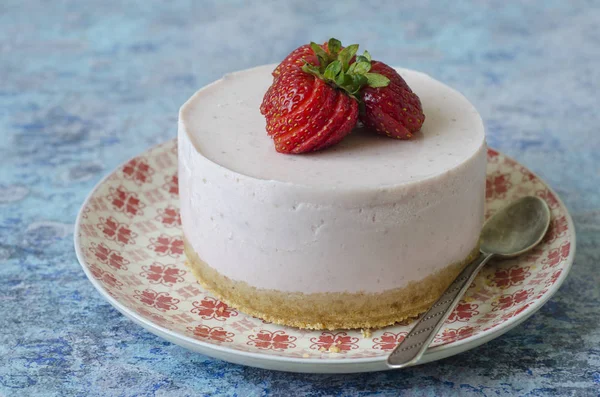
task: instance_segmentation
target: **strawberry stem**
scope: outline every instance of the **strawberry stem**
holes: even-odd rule
[[[386,76],[376,73],[370,73],[371,65],[371,56],[368,51],[364,51],[363,55],[356,56],[359,47],[359,44],[353,44],[343,48],[340,41],[332,37],[327,44],[327,51],[321,46],[313,42],[310,45],[318,60],[319,65],[314,65],[305,60],[302,70],[307,73],[311,74],[333,86],[343,90],[350,96],[360,102],[359,92],[363,87],[368,86],[375,88],[387,86],[390,81]],[[356,55],[354,62],[351,61]]]

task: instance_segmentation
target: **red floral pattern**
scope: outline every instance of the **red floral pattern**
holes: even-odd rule
[[[102,243],[97,245],[93,243],[89,249],[101,263],[106,264],[116,270],[127,270],[127,266],[130,262],[121,255],[121,253],[115,250],[112,250]]]
[[[542,189],[537,191],[536,191],[535,195],[538,197],[542,198],[548,205],[551,209],[556,209],[559,207],[559,203],[557,198],[550,190],[546,189]]]
[[[540,244],[529,252],[520,258],[525,258],[526,262],[533,263],[537,262],[539,258],[540,258],[544,255],[544,251],[545,247],[541,244]]]
[[[539,300],[540,299],[548,292],[548,288],[545,288],[537,292],[537,295],[535,296],[535,300]]]
[[[191,273],[185,270],[179,213],[176,145],[171,143],[153,150],[138,159],[140,164],[152,165],[154,173],[145,177],[120,171],[107,178],[94,193],[84,208],[76,234],[80,239],[84,265],[109,295],[146,319],[171,331],[213,344],[225,344],[235,349],[302,359],[308,357],[325,359],[337,357],[322,352],[341,352],[345,358],[381,357],[394,348],[404,337],[412,325],[400,324],[376,332],[374,338],[365,338],[357,331],[332,332],[286,329],[239,312],[205,293]],[[491,149],[488,153],[488,172],[490,184],[487,189],[486,215],[490,215],[511,199],[524,195],[535,195],[544,199],[552,209],[553,217],[552,227],[543,244],[528,254],[494,267],[485,268],[466,293],[465,299],[451,315],[433,342],[433,346],[454,342],[470,336],[479,336],[488,330],[501,328],[512,319],[527,315],[552,293],[568,268],[571,251],[568,214],[556,196],[532,174],[513,161],[506,161],[503,155]]]
[[[146,205],[139,200],[137,193],[129,191],[122,186],[118,187],[109,189],[110,194],[107,197],[108,201],[112,204],[114,209],[131,217],[138,215],[144,215],[142,210]]]
[[[560,262],[568,257],[570,252],[570,242],[564,242],[559,248],[551,249],[546,258],[542,262],[544,265],[543,269],[554,267],[560,263]]]
[[[530,305],[531,304],[526,304],[522,306],[511,312],[505,313],[501,316],[501,319],[505,321],[517,316],[526,310]]]
[[[135,244],[135,238],[137,237],[137,233],[131,231],[128,226],[124,223],[120,223],[112,217],[106,219],[99,217],[100,222],[97,226],[103,233],[106,238],[110,240],[116,241],[119,245]]]
[[[534,174],[525,167],[521,166],[519,166],[517,167],[518,171],[522,174],[522,181],[525,182],[529,182],[535,180],[536,178],[535,174]]]
[[[556,284],[559,278],[562,273],[562,269],[560,269],[555,272],[552,275],[550,279],[546,280],[545,285],[547,287]]]
[[[171,237],[167,235],[163,234],[156,238],[150,238],[151,245],[147,246],[160,256],[164,256],[179,257],[183,253],[184,249],[184,244],[182,238],[178,236]]]
[[[89,268],[91,272],[94,277],[102,282],[106,287],[115,289],[120,290],[123,285],[123,283],[116,279],[116,277],[111,273],[107,272],[92,264]]]
[[[487,313],[479,318],[479,319],[474,322],[477,324],[485,324],[483,325],[490,323],[490,322],[498,317],[498,313]]]
[[[398,344],[402,342],[408,333],[406,332],[392,333],[394,332],[384,332],[381,337],[372,339],[374,343],[372,349],[389,351],[394,349]]]
[[[500,157],[499,152],[493,149],[489,148],[488,147],[487,153],[487,157],[488,163],[492,163],[495,164],[499,162]]]
[[[159,208],[157,211],[158,214],[155,219],[160,222],[161,222],[164,227],[168,228],[177,227],[181,226],[181,221],[180,214],[178,209],[171,205],[165,208]]]
[[[478,315],[479,311],[476,310],[479,305],[472,303],[468,303],[461,301],[450,315],[446,321],[446,323],[463,322],[468,322],[474,316]]]
[[[237,316],[238,312],[224,303],[214,298],[208,296],[200,301],[194,301],[193,304],[194,308],[191,309],[191,313],[198,314],[201,318],[205,320],[214,319],[220,321],[224,321],[229,318]]]
[[[153,313],[148,310],[144,307],[138,307],[137,306],[136,311],[143,316],[149,319],[153,322],[161,326],[166,327],[170,325],[175,324],[171,321],[164,316],[159,314]]]
[[[346,352],[354,349],[358,349],[358,343],[359,338],[355,337],[349,336],[347,332],[322,332],[320,336],[311,338],[310,341],[312,342],[310,349],[324,350],[328,350],[333,347],[338,348],[342,352]]]
[[[517,173],[522,171],[519,169],[521,168],[516,161],[508,157],[504,157],[504,164],[509,166],[510,168],[514,169]]]
[[[148,164],[146,160],[140,157],[140,158],[133,159],[126,164],[123,168],[123,174],[125,179],[134,181],[136,184],[140,185],[144,183],[152,181],[152,176],[155,172]]]
[[[443,330],[441,334],[438,334],[435,339],[436,342],[444,344],[450,343],[467,338],[473,335],[477,329],[477,328],[470,326],[466,326],[456,329],[448,328]]]
[[[568,229],[568,225],[567,220],[565,215],[552,219],[551,224],[550,222],[550,227],[545,237],[545,242],[551,243],[555,241],[557,238],[565,236],[566,232]]]
[[[194,327],[186,327],[186,329],[192,333],[195,337],[200,339],[207,340],[224,343],[225,342],[233,342],[234,333],[226,331],[221,327],[210,327],[206,325],[198,325]]]
[[[91,209],[89,205],[87,205],[82,208],[81,217],[84,219],[88,219],[88,216],[91,211]]]
[[[158,292],[151,289],[147,289],[143,291],[136,290],[134,297],[140,301],[144,304],[148,306],[153,307],[161,311],[177,310],[178,309],[177,305],[180,301],[177,299],[170,296],[168,292]]]
[[[510,174],[497,172],[487,176],[486,185],[486,200],[497,199],[502,199],[506,197],[506,194],[512,186],[510,179]]]
[[[497,270],[490,278],[492,285],[504,289],[514,286],[522,285],[524,281],[527,277],[531,276],[530,267],[528,266],[522,266],[516,265],[506,269],[506,268]]]
[[[260,330],[257,334],[253,334],[248,337],[247,345],[254,346],[262,350],[274,350],[281,351],[296,347],[295,342],[298,338],[288,334],[282,330],[272,332],[267,330]]]
[[[177,196],[179,192],[178,187],[178,176],[176,172],[175,174],[171,175],[165,177],[165,182],[167,182],[163,185],[163,189],[170,193],[171,195],[176,196]]]
[[[505,311],[517,305],[526,301],[529,297],[533,295],[533,288],[528,290],[520,290],[512,294],[503,295],[499,298],[497,302],[492,302],[493,311],[501,310]]]
[[[142,266],[143,272],[139,274],[149,280],[151,284],[162,284],[168,286],[172,286],[176,283],[179,283],[184,281],[183,275],[187,272],[174,266],[166,266],[158,262],[154,262],[154,263],[150,265]]]

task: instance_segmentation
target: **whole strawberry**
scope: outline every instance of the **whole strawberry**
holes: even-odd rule
[[[368,52],[356,58],[356,62],[352,63],[359,45],[353,45],[343,48],[338,40],[332,38],[326,45],[320,46],[315,43],[301,47],[292,52],[273,72],[274,81],[265,94],[261,107],[261,112],[266,118],[268,134],[273,138],[276,150],[282,153],[301,153],[320,150],[335,144],[342,140],[354,127],[358,119],[358,105],[360,89],[366,86],[380,87],[390,83],[385,76],[369,72],[371,59]]]
[[[390,82],[386,87],[365,87],[361,92],[361,97],[364,107],[360,119],[367,128],[383,135],[398,139],[408,139],[420,130],[425,118],[419,97],[413,92],[401,76],[392,68],[381,62],[373,61],[371,65],[371,71],[378,73],[387,77]]]

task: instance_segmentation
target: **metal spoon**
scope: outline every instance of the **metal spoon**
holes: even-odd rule
[[[392,368],[400,368],[416,364],[422,356],[448,316],[453,310],[482,267],[493,257],[504,259],[516,257],[530,250],[540,243],[549,227],[551,215],[547,204],[538,197],[529,196],[517,200],[500,210],[487,221],[484,225],[480,239],[480,254],[478,258],[467,266],[452,283],[433,306],[421,318],[405,338],[390,354],[387,359],[388,366]]]

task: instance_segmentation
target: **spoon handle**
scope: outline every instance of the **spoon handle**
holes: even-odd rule
[[[416,364],[424,353],[448,316],[456,306],[464,293],[471,284],[479,271],[489,260],[494,255],[480,253],[477,259],[467,265],[436,302],[419,320],[402,342],[400,342],[387,358],[387,363],[390,368],[400,368]]]

